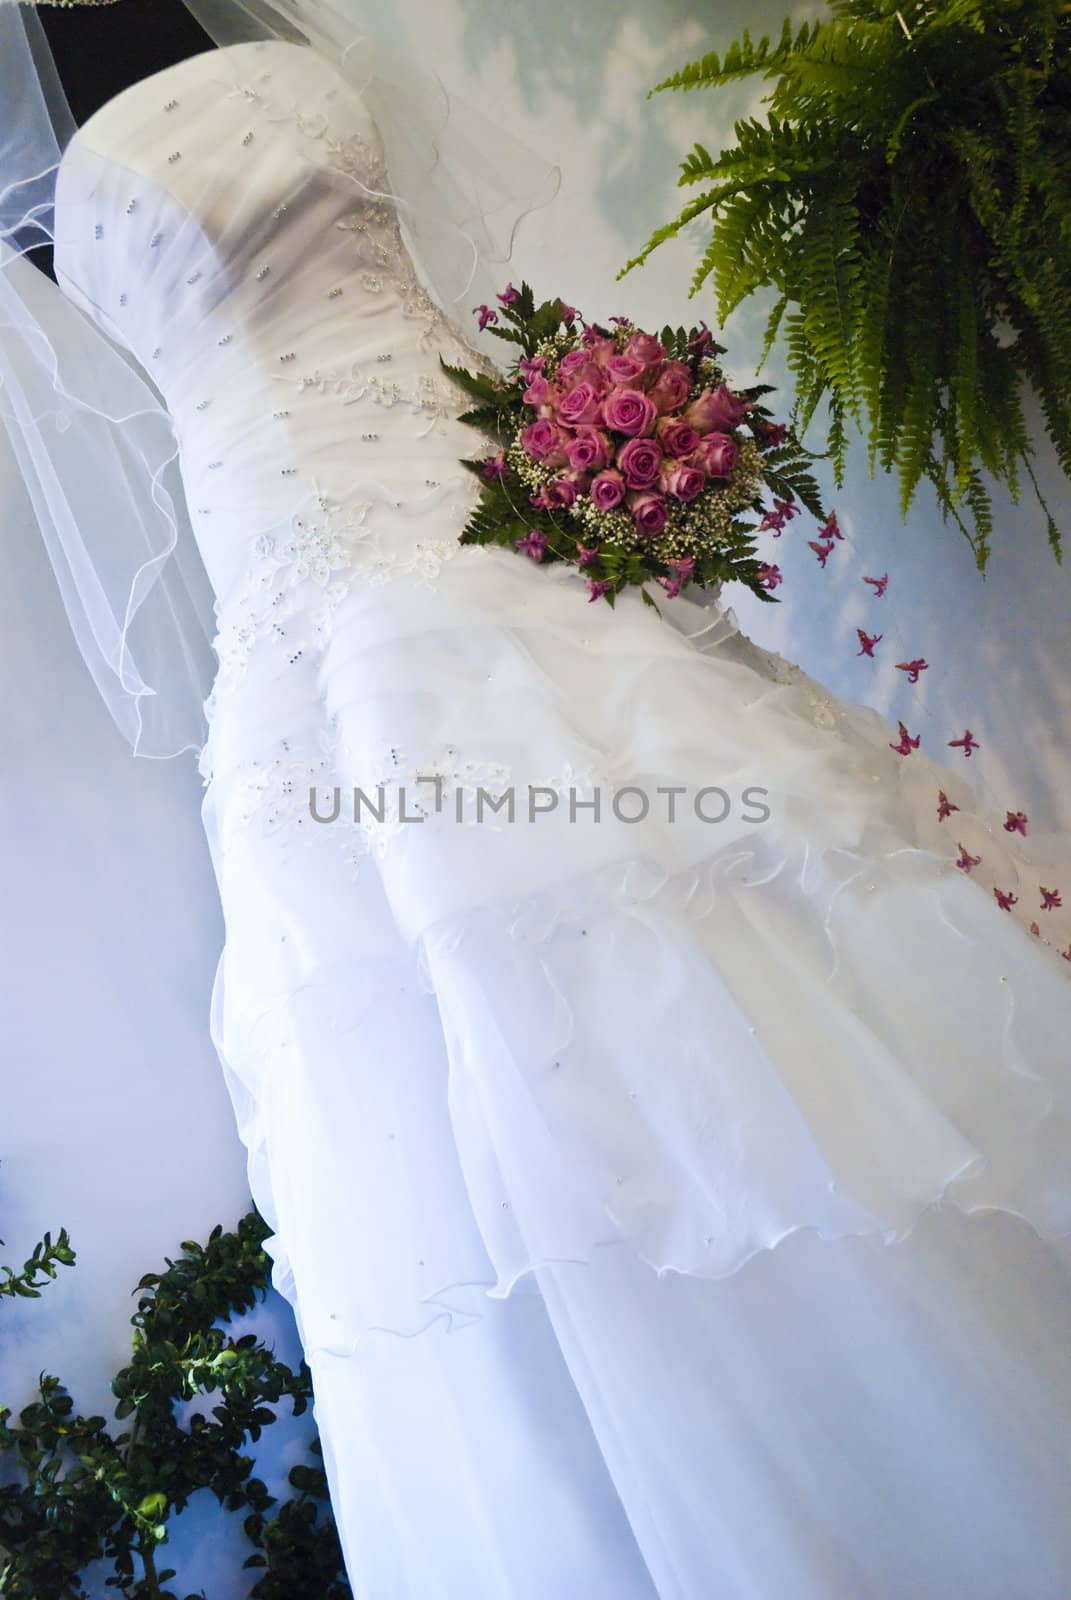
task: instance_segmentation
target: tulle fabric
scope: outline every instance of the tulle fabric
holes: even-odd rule
[[[321,680],[339,723],[327,778],[371,788],[380,768],[338,751],[439,730],[471,755],[470,779],[517,736],[511,674],[555,703],[525,727],[554,729],[557,751],[613,770],[627,729],[627,775],[672,783],[763,774],[775,812],[746,839],[652,829],[642,848],[551,818],[546,852],[515,847],[509,825],[402,824],[345,859],[354,829],[290,817],[229,830],[226,781],[212,778],[205,812],[231,905],[213,1019],[249,1150],[252,1192],[272,1224],[276,1283],[293,1299],[314,1378],[318,1419],[352,1578],[368,1593],[398,1600],[541,1600],[547,1593],[652,1600],[866,1597],[1002,1600],[1027,1578],[1031,1597],[1062,1597],[1071,1563],[1064,1502],[1070,1397],[1066,1067],[1058,1046],[1069,1017],[1067,966],[928,839],[939,772],[880,751],[889,731],[863,713],[816,728],[808,681],[782,684],[713,609],[706,652],[626,602],[604,634],[592,617],[586,676],[566,670],[577,592],[501,553],[438,576],[435,605],[454,625],[412,634],[392,653],[392,586],[336,621]],[[682,713],[658,739],[644,699],[647,682]],[[816,847],[794,816],[826,815],[837,841]],[[296,759],[323,759],[292,717],[286,739]],[[701,662],[705,693],[690,724],[687,683]],[[899,790],[870,780],[887,759],[906,778]],[[239,695],[227,745],[255,707]],[[458,705],[474,708],[464,745],[453,724]]]
[[[0,420],[53,570],[72,632],[94,682],[121,733],[137,754],[162,758],[201,748],[206,728],[202,705],[213,681],[214,598],[196,549],[176,464],[178,450],[171,419],[144,375],[32,264],[28,252],[51,243],[54,235],[53,204],[60,153],[75,132],[38,18],[30,8],[0,4],[0,243]]]
[[[1066,1517],[1069,1270],[1066,1248],[1043,1244],[1028,1226],[1002,1214],[969,1219],[950,1209],[927,1213],[909,1244],[891,1250],[874,1235],[831,1244],[800,1233],[719,1283],[651,1273],[619,1250],[602,1251],[586,1266],[541,1269],[539,1300],[517,1293],[461,1334],[436,1326],[417,1340],[375,1339],[348,1361],[313,1356],[319,1422],[330,1472],[348,1512],[344,1532],[350,1569],[369,1594],[435,1600],[542,1600],[547,1594],[611,1600],[772,1600],[855,1600],[1063,1598],[1071,1556]],[[530,1379],[525,1407],[509,1374],[516,1360]],[[609,1479],[627,1524],[605,1498]]]
[[[397,204],[402,231],[432,295],[456,322],[466,322],[471,300],[492,301],[512,252],[516,231],[527,214],[552,202],[560,186],[561,171],[444,85],[437,74],[418,68],[409,35],[421,31],[421,8],[410,0],[394,0],[388,9],[373,0],[183,0],[205,31],[224,47],[254,40],[302,44],[333,69],[369,109],[383,144],[387,170],[382,192]]]
[[[353,596],[336,617],[321,676],[337,744],[316,804],[328,816],[327,787],[397,795],[412,750],[429,753],[412,771],[434,776],[437,754],[451,749],[440,815],[412,784],[405,811],[423,822],[316,823],[307,806],[263,837],[232,825],[226,780],[215,775],[206,812],[223,870],[257,886],[231,922],[217,1024],[224,1054],[259,1104],[284,1059],[310,1062],[329,1106],[358,1061],[369,1065],[359,1151],[350,1146],[333,1182],[355,1219],[345,1252],[363,1268],[335,1282],[322,1273],[301,1308],[311,1347],[349,1354],[372,1325],[409,1336],[440,1316],[465,1322],[543,1263],[579,1261],[622,1239],[653,1269],[721,1278],[799,1229],[830,1239],[869,1234],[903,1240],[930,1206],[1014,1212],[1048,1238],[1071,1231],[1064,1155],[1069,1130],[1065,1071],[1052,1043],[1071,1017],[1068,966],[954,865],[956,847],[935,821],[943,774],[924,758],[895,756],[880,718],[841,706],[832,727],[814,725],[810,680],[782,683],[741,660],[739,636],[717,607],[707,649],[630,600],[574,623],[575,588],[498,551],[441,573],[434,594],[392,586]],[[604,800],[625,782],[643,791],[762,788],[770,819],[700,822],[680,799],[677,822],[570,819],[567,790]],[[565,792],[557,812],[475,822],[473,777],[493,770],[486,793],[557,782]],[[1037,868],[998,839],[958,786],[957,842],[984,840],[987,869],[1027,896]],[[461,1185],[454,1203],[424,1205],[440,1142]],[[238,698],[218,731],[231,759],[255,709]],[[475,1214],[481,1249],[476,1255],[450,1222],[459,1203]],[[449,1140],[422,1121],[446,1081]],[[344,838],[363,850],[342,893],[335,882]],[[384,1226],[370,1239],[360,1222],[368,1207]],[[452,805],[468,783],[466,822]],[[432,1066],[427,1045],[441,1036],[440,1065]],[[298,726],[286,738],[300,758]]]
[[[178,448],[171,421],[143,377],[29,261],[0,242],[0,417],[36,519],[76,643],[120,733],[138,756],[166,758],[202,748],[205,732],[203,705],[213,682],[214,595],[194,543],[177,466]],[[28,306],[40,320],[27,326],[22,314]]]

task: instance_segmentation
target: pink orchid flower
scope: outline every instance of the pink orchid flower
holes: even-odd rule
[[[966,758],[970,757],[974,749],[980,748],[980,744],[975,739],[969,727],[961,738],[948,741],[948,747],[953,748],[962,747]]]
[[[889,747],[899,754],[906,756],[919,747],[920,743],[920,736],[911,736],[903,722],[899,720],[898,724],[900,737],[897,743],[890,743]]]

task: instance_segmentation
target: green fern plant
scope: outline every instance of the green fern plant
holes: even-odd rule
[[[699,143],[681,165],[680,184],[700,191],[618,274],[623,276],[699,216],[712,218],[711,238],[692,280],[692,295],[712,281],[722,319],[759,289],[776,292],[763,360],[780,334],[796,384],[794,426],[801,434],[823,407],[837,486],[843,483],[850,423],[866,434],[871,465],[896,473],[905,516],[922,479],[932,481],[943,516],[959,525],[983,571],[992,545],[993,511],[987,475],[1017,498],[1028,479],[1046,515],[1050,546],[1060,559],[1061,533],[1038,488],[1024,404],[1034,392],[1060,465],[1071,476],[1071,4],[1046,0],[829,0],[827,19],[795,27],[786,19],[779,39],[754,41],[746,32],[722,54],[708,53],[650,91],[706,89],[758,75],[771,83],[766,116],[736,122],[734,146],[713,155]]]

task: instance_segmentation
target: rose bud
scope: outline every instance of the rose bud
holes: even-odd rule
[[[578,485],[574,478],[568,475],[562,475],[543,487],[544,505],[549,509],[569,509],[575,502],[578,492]]]
[[[668,514],[666,504],[661,495],[650,491],[643,491],[629,495],[628,501],[634,524],[639,530],[648,535],[656,535],[662,532],[666,524]]]

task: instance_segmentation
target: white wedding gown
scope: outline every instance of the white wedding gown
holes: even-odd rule
[[[1059,1600],[1071,1594],[1071,1217],[1068,1098],[1071,982],[1060,910],[1040,915],[1048,945],[1026,930],[1053,862],[1029,863],[923,755],[897,756],[877,715],[831,702],[803,675],[748,645],[716,602],[588,604],[576,575],[456,542],[476,487],[456,461],[477,447],[438,360],[471,361],[419,285],[390,207],[369,203],[347,175],[378,178],[377,142],[360,104],[310,52],[282,43],[199,56],[130,89],[88,123],[65,155],[57,197],[57,262],[63,287],[147,368],[175,416],[189,510],[218,602],[219,675],[211,697],[204,814],[227,923],[212,1022],[282,1292],[292,1301],[311,1370],[335,1514],[355,1595],[380,1600]],[[516,786],[517,820],[474,809],[478,786]],[[726,790],[730,816],[702,821],[692,800],[704,785]],[[374,800],[382,783],[386,817],[353,822],[354,785]],[[528,784],[561,793],[559,805],[528,820]],[[766,790],[769,819],[757,824],[740,797],[749,784]],[[984,859],[970,878],[954,866],[959,844]],[[939,786],[962,808],[946,823],[935,816]],[[993,886],[1019,894],[1013,915],[997,907]]]

